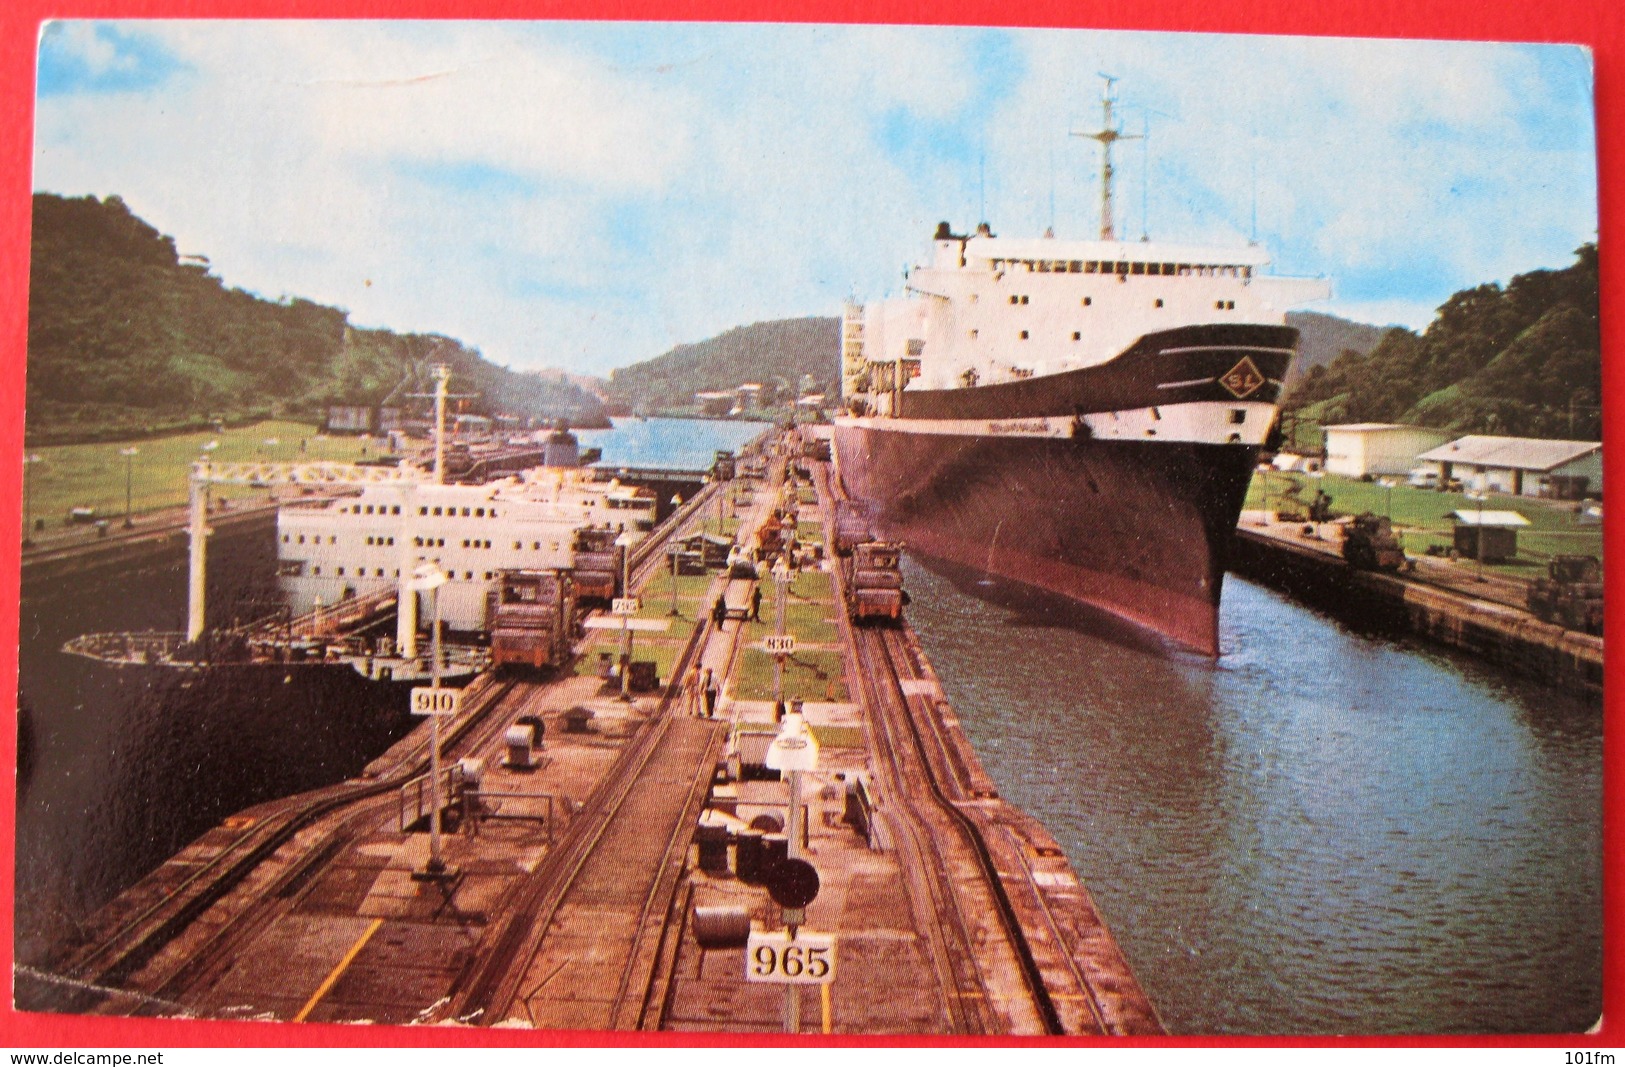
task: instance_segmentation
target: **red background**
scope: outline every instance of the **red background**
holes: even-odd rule
[[[41,19],[102,17],[615,19],[1005,25],[1369,37],[1396,37],[1579,43],[1591,48],[1595,65],[1601,212],[1600,233],[1604,350],[1604,390],[1610,406],[1621,382],[1622,319],[1612,308],[1622,291],[1622,269],[1611,253],[1621,220],[1618,196],[1625,103],[1625,3],[1620,0],[1210,0],[1026,0],[1018,6],[987,0],[939,0],[931,5],[904,0],[774,0],[561,0],[552,4],[519,0],[399,0],[395,4],[339,0],[9,0],[0,18],[0,293],[0,531],[0,684],[7,713],[0,725],[0,769],[15,767],[15,689],[20,513],[34,64]],[[14,1013],[8,989],[0,1005],[0,1046],[40,1048],[316,1045],[320,1046],[600,1044],[605,1036],[513,1031],[113,1019]],[[1618,877],[1605,875],[1604,1027],[1600,1034],[1472,1039],[1169,1039],[1169,1045],[1546,1045],[1578,1048],[1625,1045],[1625,996],[1620,985],[1620,944],[1625,902]],[[1605,849],[1614,872],[1622,850],[1620,781],[1625,760],[1618,738],[1617,655],[1608,658]],[[16,795],[9,781],[0,788],[0,956],[11,960],[12,845]],[[614,1035],[615,1044],[690,1045],[708,1042],[704,1035]],[[899,1040],[840,1038],[840,1044],[927,1044],[917,1037]],[[1606,553],[1620,560],[1618,522],[1606,528]],[[1620,635],[1622,625],[1610,579],[1609,630]],[[1613,447],[1607,449],[1606,485],[1619,483]],[[1606,411],[1608,436],[1615,430],[1617,408]]]

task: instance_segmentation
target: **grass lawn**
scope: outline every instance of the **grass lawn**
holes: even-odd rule
[[[791,584],[788,595],[789,602],[793,604],[798,600],[833,604],[833,587],[830,575],[820,571],[803,570],[797,572]],[[770,591],[764,590],[764,600]]]
[[[797,652],[785,660],[783,675],[783,694],[786,701],[797,699],[816,701],[845,701],[849,699],[841,653],[834,650],[810,650]],[[747,648],[740,652],[735,692],[737,698],[750,700],[772,700],[773,694],[774,658],[759,649]]]
[[[668,684],[673,664],[686,646],[687,633],[683,633],[684,640],[675,640],[658,635],[652,638],[646,634],[634,634],[631,657],[634,662],[652,660],[656,662],[661,686]],[[605,634],[588,645],[576,664],[574,674],[583,676],[596,674],[600,652],[609,652],[613,663],[618,664],[622,645],[618,634],[611,637]]]
[[[63,524],[71,507],[93,507],[99,517],[119,517],[124,513],[127,463],[130,480],[131,509],[136,514],[184,504],[187,500],[189,469],[209,442],[218,441],[218,447],[207,454],[218,462],[269,461],[351,461],[364,456],[360,438],[320,436],[313,425],[284,421],[267,421],[218,433],[190,433],[125,442],[53,446],[30,449],[28,454],[40,459],[25,466],[31,516],[45,519],[49,529]],[[214,486],[211,494],[217,498],[264,498],[268,491],[247,486]],[[138,453],[129,460],[119,454],[122,447],[135,447]],[[366,454],[374,456],[382,454],[375,442]]]
[[[1330,496],[1335,513],[1356,515],[1367,511],[1391,517],[1407,553],[1424,555],[1429,545],[1452,546],[1454,521],[1448,516],[1456,510],[1474,511],[1480,504],[1459,493],[1450,493],[1398,484],[1390,490],[1379,484],[1335,475],[1313,478],[1292,472],[1256,472],[1244,506],[1250,509],[1281,509],[1283,499],[1287,510],[1305,511],[1318,486]],[[1511,577],[1542,577],[1547,559],[1556,554],[1586,554],[1602,558],[1602,528],[1576,525],[1573,512],[1561,503],[1531,498],[1494,495],[1483,502],[1484,509],[1517,511],[1532,524],[1518,530],[1518,556],[1505,564],[1491,564],[1488,569]],[[1289,486],[1299,486],[1296,496],[1289,492]]]
[[[831,620],[832,608],[829,604],[798,602],[792,600],[787,604],[786,619],[787,632],[795,636],[798,643],[832,644],[839,642],[839,632]],[[762,606],[762,622],[746,623],[744,639],[747,644],[760,643],[765,636],[774,633],[774,608],[770,595],[765,595]]]
[[[677,605],[680,617],[686,618],[691,622],[697,617],[696,613],[708,610],[710,604],[704,601],[712,580],[711,575],[678,575],[677,580]],[[637,618],[668,618],[671,606],[672,577],[668,569],[651,578],[642,588],[641,599],[642,603]]]
[[[863,748],[865,731],[860,727],[818,726],[809,724],[809,730],[813,735],[821,748]]]

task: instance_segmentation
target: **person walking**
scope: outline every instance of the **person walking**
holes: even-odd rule
[[[712,670],[708,668],[704,672],[703,693],[706,718],[714,718],[720,693],[716,678]]]
[[[695,664],[690,667],[684,677],[682,691],[683,706],[686,712],[697,717],[701,714],[701,677],[699,665]]]
[[[760,610],[762,598],[762,594],[759,582],[752,588],[751,611],[751,620],[761,622]]]
[[[727,615],[727,609],[724,597],[719,595],[714,604],[712,610],[712,619],[716,628],[720,630],[722,627]]]

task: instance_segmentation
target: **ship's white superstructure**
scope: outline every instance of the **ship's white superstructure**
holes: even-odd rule
[[[424,562],[438,565],[451,579],[439,592],[441,614],[450,629],[475,631],[485,628],[486,590],[503,570],[571,567],[573,535],[584,527],[606,528],[638,541],[653,527],[656,501],[651,494],[614,482],[596,482],[583,470],[541,467],[483,485],[438,484],[425,480],[363,486],[355,495],[286,505],[278,512],[277,535],[280,585],[294,613],[398,585]]]

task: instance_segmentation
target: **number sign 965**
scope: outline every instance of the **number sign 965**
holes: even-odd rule
[[[835,938],[831,935],[801,931],[793,941],[783,932],[768,933],[752,932],[747,943],[746,981],[791,984],[827,984],[834,980],[836,968]]]

